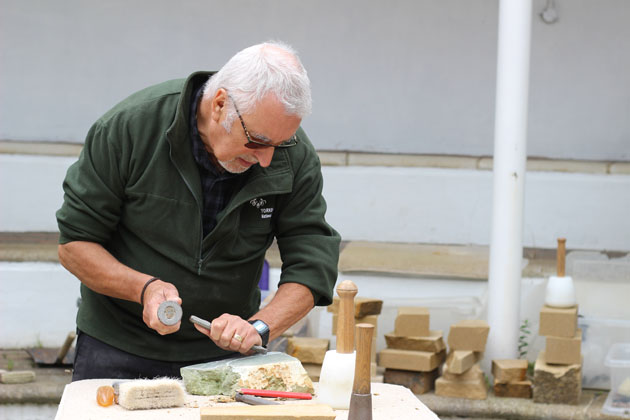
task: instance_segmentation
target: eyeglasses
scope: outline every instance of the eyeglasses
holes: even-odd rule
[[[269,148],[267,147],[280,148],[286,148],[294,146],[298,144],[298,140],[295,134],[291,139],[285,141],[277,145],[273,145],[261,140],[256,140],[252,139],[241,115],[237,107],[235,102],[232,97],[228,93],[228,96],[233,104],[236,112],[239,118],[247,138],[247,142],[244,146],[250,149]]]

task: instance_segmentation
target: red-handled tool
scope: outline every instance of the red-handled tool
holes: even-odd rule
[[[266,390],[250,389],[246,389],[244,388],[240,390],[240,393],[247,395],[252,395],[257,396],[268,397],[287,398],[308,400],[312,399],[312,395],[309,393],[292,392],[284,391]]]

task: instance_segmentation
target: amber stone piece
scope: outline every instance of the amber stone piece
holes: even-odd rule
[[[99,405],[105,407],[112,405],[114,402],[114,388],[111,386],[100,386],[97,390],[96,400]]]

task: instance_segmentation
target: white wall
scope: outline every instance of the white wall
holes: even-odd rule
[[[78,158],[74,157],[55,157],[28,155],[14,155],[0,154],[0,231],[22,232],[33,231],[46,231],[51,232],[58,231],[55,213],[61,206],[63,202],[63,192],[62,185],[67,169]]]
[[[492,171],[453,169],[366,167],[324,167],[325,180],[324,194],[329,204],[328,221],[340,231],[344,240],[357,240],[454,244],[489,244],[492,203]],[[628,214],[630,207],[630,176],[614,175],[570,174],[553,172],[528,172],[525,179],[525,197],[523,247],[556,248],[558,237],[566,237],[570,248],[604,250],[630,250],[630,221]]]
[[[58,347],[62,344],[69,332],[75,331],[76,327],[77,300],[79,296],[79,281],[58,263],[20,263],[0,262],[0,318],[2,322],[0,338],[0,348],[17,348],[42,346],[47,347]]]
[[[182,77],[197,69],[216,69],[240,48],[268,39],[283,39],[299,49],[314,84],[314,114],[303,123],[319,149],[412,153],[492,155],[498,2],[494,0],[401,0],[386,1],[286,0],[189,1],[149,0],[99,2],[79,0],[3,0],[0,25],[0,139],[65,141],[82,142],[90,124],[112,105],[135,90],[166,79]],[[603,160],[630,160],[630,49],[626,46],[630,35],[630,3],[626,0],[556,0],[560,21],[547,26],[538,16],[547,0],[534,0],[530,119],[528,153],[532,156]]]

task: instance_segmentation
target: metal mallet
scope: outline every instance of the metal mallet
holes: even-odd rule
[[[181,306],[177,302],[173,301],[164,301],[159,305],[158,310],[158,317],[161,322],[165,325],[169,326],[177,324],[181,320],[183,312]]]

